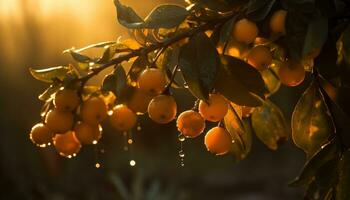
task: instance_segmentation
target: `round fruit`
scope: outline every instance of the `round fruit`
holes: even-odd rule
[[[60,110],[61,111],[73,111],[79,104],[80,100],[78,95],[76,91],[75,90],[67,89],[60,89],[55,95],[53,103],[54,103],[56,109]]]
[[[53,139],[53,143],[57,151],[61,156],[70,157],[68,158],[73,157],[80,151],[81,145],[79,141],[75,136],[74,132],[73,131],[69,131],[63,134],[56,134],[54,138]]]
[[[261,71],[267,69],[270,64],[271,64],[272,60],[272,55],[269,49],[269,48],[259,45],[261,46],[256,46],[248,53],[247,58],[247,62],[255,68]]]
[[[285,10],[277,10],[272,16],[270,20],[270,26],[271,32],[278,34],[282,34],[284,35],[286,33],[285,22],[287,14],[287,11]]]
[[[217,155],[221,155],[225,154],[231,150],[232,142],[232,140],[230,134],[224,128],[220,127],[214,127],[208,131],[205,137],[205,141],[204,142],[206,147],[208,151]]]
[[[99,125],[91,125],[83,122],[79,122],[75,125],[74,129],[74,133],[77,139],[83,144],[97,144],[102,135],[102,127]]]
[[[224,118],[224,117],[228,111],[228,104],[226,100],[222,95],[218,94],[210,94],[209,99],[207,104],[206,102],[201,100],[199,104],[199,112],[202,116],[205,119],[212,122],[217,122]]]
[[[73,126],[74,121],[74,117],[72,113],[70,112],[63,112],[59,110],[55,109],[53,109],[48,112],[45,119],[45,122],[48,128],[54,133],[64,133],[70,130]]]
[[[97,125],[101,123],[108,115],[107,114],[107,107],[103,99],[99,97],[92,97],[90,98],[84,102],[81,111],[81,115],[83,122],[89,123],[91,125]]]
[[[296,86],[303,82],[303,81],[305,77],[305,70],[302,64],[299,62],[292,60],[288,60],[284,62],[283,62],[279,69],[278,73],[281,83],[287,86]]]
[[[235,37],[237,41],[242,42],[248,44],[253,43],[258,34],[258,28],[255,23],[245,18],[243,18],[236,23],[233,30],[234,37]]]
[[[143,114],[147,112],[147,110],[149,103],[152,99],[154,96],[145,91],[138,89],[136,89],[134,93],[131,97],[129,101],[127,102],[127,106],[136,113],[139,114]]]
[[[242,109],[242,117],[249,117],[254,110],[254,107],[243,106],[241,107]]]
[[[205,127],[205,121],[199,113],[192,110],[188,110],[188,111],[183,112],[178,116],[177,121],[177,127],[180,132],[185,136],[190,138],[194,138],[198,136],[204,131]]]
[[[112,126],[116,129],[120,131],[127,131],[133,128],[135,125],[137,121],[137,117],[135,113],[125,105],[123,104],[122,104],[115,106],[113,109],[113,113],[110,117],[110,121]]]
[[[168,95],[159,95],[154,98],[151,101],[148,107],[148,113],[150,118],[154,121],[161,124],[165,124],[170,122],[174,119],[175,119],[177,111],[177,105],[175,100],[172,96]]]
[[[54,136],[53,132],[45,125],[43,123],[39,123],[32,127],[30,134],[30,138],[33,143],[40,147],[45,147],[51,144],[53,136]]]
[[[150,68],[146,69],[139,75],[138,80],[138,86],[140,89],[150,93],[151,94],[156,95],[161,94],[164,89],[166,86],[167,82],[165,74],[161,69],[153,68]]]

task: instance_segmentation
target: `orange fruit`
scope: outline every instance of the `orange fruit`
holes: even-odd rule
[[[137,117],[135,113],[125,105],[123,104],[119,104],[121,105],[118,105],[113,108],[113,112],[110,118],[111,125],[116,129],[120,131],[127,131],[133,128],[135,125],[137,121]]]
[[[185,137],[194,138],[198,136],[204,131],[205,127],[205,121],[199,113],[192,110],[187,110],[189,111],[185,111],[180,114],[177,119],[177,127],[178,129]]]
[[[207,149],[209,151],[214,154],[218,155],[222,155],[228,153],[231,149],[232,144],[232,140],[230,135],[227,130],[221,127],[215,127],[211,129],[210,129],[205,136],[205,138],[204,142]]]
[[[280,34],[284,35],[286,33],[285,22],[287,14],[287,11],[285,10],[277,10],[272,16],[270,20],[270,28],[271,32],[278,34]]]
[[[74,129],[74,133],[77,139],[83,144],[97,144],[97,143],[100,139],[102,136],[102,127],[99,125],[91,125],[83,122],[79,122],[75,125]]]
[[[236,22],[235,26],[234,24],[233,34],[237,41],[249,44],[253,42],[257,36],[259,31],[257,25],[253,22],[245,18],[242,19]]]
[[[48,128],[54,133],[64,133],[70,130],[73,126],[74,121],[74,117],[72,113],[70,112],[63,112],[56,109],[53,109],[48,112],[45,118],[45,122]]]
[[[161,94],[166,86],[167,82],[166,76],[162,69],[154,68],[149,68],[147,69],[146,69],[139,75],[138,80],[138,86],[140,89],[150,93],[150,94],[155,95]]]
[[[30,138],[33,143],[40,147],[45,147],[50,145],[52,141],[52,139],[54,135],[52,131],[44,124],[42,123],[38,123],[32,127],[30,134]]]
[[[248,54],[246,58],[248,63],[258,70],[262,71],[263,70],[267,69],[268,67],[272,62],[272,54],[268,48],[264,46],[258,45],[260,46],[255,46]]]
[[[56,109],[60,110],[61,111],[72,111],[79,105],[80,99],[77,93],[77,91],[69,89],[60,89],[55,95],[53,103],[54,103]]]
[[[228,111],[228,104],[226,100],[222,95],[218,94],[210,94],[209,97],[208,103],[205,103],[207,102],[201,100],[199,104],[199,112],[202,116],[205,119],[212,122],[217,122],[224,118],[224,117]]]
[[[148,113],[150,118],[154,121],[161,124],[165,124],[170,122],[174,119],[175,119],[177,111],[177,105],[175,100],[172,96],[168,95],[159,95],[154,98],[151,101],[148,107]]]
[[[300,62],[292,60],[288,60],[284,62],[283,62],[279,69],[278,73],[281,83],[287,86],[296,86],[302,83],[305,78],[305,70],[303,66]]]
[[[69,131],[63,134],[56,134],[54,138],[53,139],[53,143],[57,151],[61,156],[69,157],[74,157],[80,151],[81,145],[79,141],[75,136],[74,132],[73,131]]]
[[[91,97],[83,103],[81,110],[81,115],[83,122],[85,122],[91,125],[97,125],[101,123],[108,115],[107,114],[107,106],[102,98],[98,97]]]
[[[136,89],[134,93],[131,97],[129,101],[127,102],[127,106],[136,113],[139,114],[143,114],[147,112],[147,110],[149,103],[152,99],[154,96],[145,91],[138,89]]]

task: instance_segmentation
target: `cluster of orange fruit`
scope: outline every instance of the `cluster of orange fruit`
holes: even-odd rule
[[[82,102],[76,90],[65,88],[60,89],[54,96],[54,108],[46,113],[44,122],[36,124],[32,129],[30,133],[30,138],[34,144],[40,147],[44,147],[48,146],[52,143],[60,155],[67,157],[73,157],[80,151],[82,144],[97,144],[102,135],[102,128],[100,124],[108,117],[112,126],[119,131],[129,131],[137,124],[137,114],[143,114],[147,112],[150,118],[155,122],[161,124],[165,124],[170,122],[176,118],[177,112],[177,105],[174,97],[163,92],[166,87],[167,83],[166,75],[161,69],[153,68],[143,70],[138,79],[138,86],[132,97],[126,103],[116,105],[109,111],[105,100],[99,96],[93,96]],[[228,104],[225,98],[218,94],[211,94],[209,100],[209,104],[200,100],[198,112],[191,110],[186,111],[180,114],[177,120],[177,126],[179,131],[186,137],[193,138],[198,136],[204,131],[205,125],[205,120],[216,122],[220,121],[226,114],[228,109]],[[226,153],[231,149],[231,138],[228,132],[223,128],[217,127],[209,130],[205,138],[205,144],[209,151],[219,155]]]
[[[254,22],[244,18],[236,22],[233,28],[233,35],[236,40],[237,41],[243,44],[254,44],[255,46],[249,50],[245,49],[242,52],[237,48],[233,46],[231,50],[228,48],[228,54],[237,57],[244,59],[248,63],[255,68],[260,71],[267,69],[272,63],[273,57],[271,50],[268,45],[269,41],[263,38],[258,38],[259,30],[257,26]],[[319,55],[321,49],[314,49],[306,55],[300,60],[290,59],[283,58],[282,62],[279,66],[278,72],[277,74],[282,84],[289,86],[296,86],[303,82],[305,75],[305,69],[308,69],[313,62],[313,59]],[[286,34],[285,19],[286,21],[287,11],[285,10],[277,10],[271,16],[269,25],[270,27],[270,32],[273,37],[277,37],[282,36]],[[222,48],[218,50],[222,51]]]

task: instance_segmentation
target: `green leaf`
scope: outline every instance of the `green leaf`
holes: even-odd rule
[[[62,81],[70,70],[68,67],[63,66],[60,66],[56,67],[52,67],[44,69],[37,69],[29,68],[29,70],[31,74],[35,79],[48,83],[53,83],[55,79],[61,80]]]
[[[60,84],[54,84],[50,85],[50,87],[46,89],[43,93],[38,96],[39,100],[44,101],[46,102],[51,100],[53,97],[53,95],[63,86]]]
[[[320,90],[317,80],[313,80],[310,85],[301,97],[295,107],[292,117],[292,134],[294,143],[300,148],[304,150],[309,156],[313,155],[328,139],[334,132],[334,129],[331,116],[324,99],[323,95]]]
[[[119,23],[124,26],[128,28],[133,29],[140,27],[144,22],[141,17],[139,17],[135,11],[131,8],[127,6],[122,5],[119,0],[114,0],[114,3],[116,7],[117,13],[117,18]]]
[[[232,146],[231,153],[235,156],[236,160],[242,160],[247,156],[251,149],[252,141],[252,134],[249,128],[250,127],[248,123],[249,122],[243,122],[241,118],[238,116],[237,112],[233,106],[234,105],[230,104],[228,112],[224,118],[225,127],[230,134],[233,141]]]
[[[207,100],[210,92],[217,77],[219,61],[219,57],[215,47],[211,42],[209,38],[203,33],[199,33],[191,38],[188,43],[182,46],[180,50],[178,63],[184,78],[189,88],[193,95],[202,100]]]
[[[261,107],[256,107],[253,112],[251,116],[252,125],[255,132],[257,136],[266,146],[272,150],[277,150],[279,144],[287,139],[289,134],[289,128],[281,111],[276,105],[271,102],[272,101],[266,100]]]
[[[167,29],[176,27],[184,21],[189,13],[186,9],[186,8],[176,5],[167,4],[165,5],[161,5],[155,8],[145,19],[145,23],[143,24],[143,28],[149,28],[154,29],[165,28]]]
[[[339,174],[339,178],[338,183],[336,187],[336,200],[346,200],[350,199],[350,189],[349,191],[350,185],[350,151],[348,150],[345,152],[344,152],[342,157],[340,161],[339,170],[340,170]]]
[[[261,105],[261,101],[259,98],[264,98],[264,94],[268,93],[263,80],[259,72],[254,68],[245,62],[237,58],[225,55],[221,55],[221,65],[216,83],[215,84],[215,89],[222,94],[231,101],[239,105],[246,106],[255,107]]]
[[[303,55],[305,56],[309,54],[313,51],[319,49],[321,49],[327,38],[328,34],[328,18],[319,16],[311,20],[308,26],[307,32],[304,44],[303,51]]]
[[[107,42],[102,42],[94,44],[89,45],[85,47],[78,49],[74,49],[74,51],[78,53],[92,48],[103,48],[110,45],[116,44],[116,41],[105,41]],[[73,49],[67,49],[62,52],[64,53],[68,53]]]
[[[231,11],[231,7],[230,6],[227,2],[228,1],[222,0],[214,0],[216,1],[210,0],[193,0],[192,2],[196,3],[196,4],[201,6],[201,7],[216,11],[225,12]]]
[[[117,52],[117,47],[118,49],[117,45],[112,45],[110,46],[106,46],[102,56],[96,61],[96,63],[101,64],[102,64],[106,63],[112,59]]]
[[[271,67],[265,70],[261,71],[260,72],[267,88],[269,92],[269,96],[277,92],[279,89],[281,85],[281,83],[277,74],[277,68],[275,67],[273,67],[269,66]]]
[[[237,17],[236,16],[234,17],[226,22],[225,22],[220,31],[220,42],[224,44],[229,41],[229,40],[233,38],[232,37],[233,27],[237,20]]]
[[[104,79],[101,87],[101,91],[105,92],[110,91],[114,93],[116,97],[117,97],[121,96],[122,90],[126,87],[127,83],[126,75],[124,69],[121,65],[118,65],[115,69],[112,74],[107,75]]]
[[[288,185],[295,186],[304,186],[310,183],[313,179],[319,169],[325,164],[329,161],[337,157],[338,151],[338,146],[336,140],[337,139],[331,139],[333,140],[329,141],[321,147],[318,150],[305,164],[299,176],[292,182]]]
[[[276,0],[250,0],[248,4],[247,14],[249,19],[250,19],[254,21],[260,21],[266,19],[266,18],[274,4]]]

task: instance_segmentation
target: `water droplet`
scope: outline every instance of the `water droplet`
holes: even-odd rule
[[[184,135],[180,133],[178,136],[178,140],[181,142],[185,141],[185,139],[186,139]]]
[[[138,124],[137,127],[137,131],[141,131],[142,129],[140,124]]]
[[[96,163],[95,166],[96,168],[100,168],[101,167],[100,163]]]
[[[113,111],[111,110],[106,113],[110,116],[113,114]]]
[[[105,153],[105,150],[104,149],[100,149],[100,153]]]
[[[130,166],[134,167],[136,164],[135,160],[130,160],[129,165],[130,163]]]
[[[188,89],[189,87],[187,83],[185,82],[183,86],[185,86],[183,87]]]
[[[95,145],[97,144],[97,140],[95,140],[91,143]]]
[[[185,157],[185,154],[183,150],[181,150],[179,151],[179,155],[181,158]]]
[[[128,151],[128,147],[126,146],[124,146],[123,149],[124,151]]]
[[[181,69],[179,68],[176,70],[179,72],[181,72]]]
[[[133,142],[133,140],[132,139],[128,139],[128,144],[132,144]]]
[[[182,161],[181,163],[181,167],[184,167],[184,163]]]

